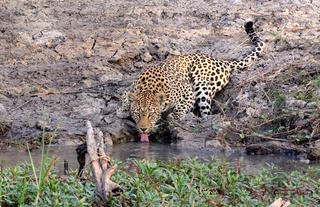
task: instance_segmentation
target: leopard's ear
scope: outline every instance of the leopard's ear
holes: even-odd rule
[[[133,93],[132,92],[128,92],[127,95],[128,99],[130,102],[135,101],[137,100],[137,96]]]
[[[167,95],[165,93],[161,92],[156,94],[157,98],[158,101],[161,106],[164,102],[165,104],[165,102],[167,99]]]

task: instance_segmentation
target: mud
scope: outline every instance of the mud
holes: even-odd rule
[[[239,59],[252,48],[242,27],[245,20],[249,18],[254,19],[259,35],[267,44],[267,53],[250,70],[234,73],[228,86],[217,95],[214,108],[214,114],[206,121],[200,122],[197,117],[190,115],[182,123],[184,127],[175,129],[179,145],[194,147],[209,147],[227,149],[231,146],[242,146],[275,139],[287,139],[303,147],[315,146],[315,141],[320,138],[319,108],[320,84],[320,43],[320,3],[316,1],[283,0],[275,1],[244,1],[240,0],[224,1],[145,1],[141,0],[129,1],[120,0],[116,1],[89,0],[84,2],[43,0],[39,1],[18,1],[1,0],[0,7],[0,129],[2,140],[26,140],[41,136],[43,129],[50,134],[57,130],[56,143],[65,144],[80,143],[85,133],[85,120],[89,120],[103,131],[109,144],[125,142],[136,138],[125,126],[134,124],[128,120],[119,119],[115,113],[120,104],[119,98],[123,91],[137,76],[141,70],[165,60],[167,56],[199,52],[211,55],[221,59]]]

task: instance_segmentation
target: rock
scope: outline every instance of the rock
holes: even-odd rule
[[[61,44],[59,44],[53,49],[62,57],[64,57],[70,60],[77,57],[81,57],[82,56],[84,51],[82,47],[73,40],[68,39],[67,41]]]
[[[187,131],[184,131],[178,128],[177,131],[178,129],[177,139],[180,140],[176,143],[174,145],[178,147],[193,149],[200,149],[205,147],[205,140],[203,137],[195,136],[195,134]]]
[[[108,68],[108,70],[107,68],[105,74],[99,77],[99,82],[105,83],[111,81],[121,81],[123,78],[123,74],[118,71]]]
[[[12,102],[11,99],[4,95],[0,94],[0,102],[4,103],[8,103]],[[3,104],[0,103],[2,106]],[[0,80],[1,82],[1,78]]]
[[[304,108],[307,104],[308,103],[302,100],[298,100],[294,99],[290,98],[292,99],[287,99],[286,101],[286,105],[289,107],[293,107]]]
[[[19,42],[23,44],[32,44],[32,35],[28,34],[30,33],[24,32],[19,32],[17,36],[17,42]]]
[[[291,143],[287,142],[273,141],[268,141],[264,142],[255,144],[251,144],[246,147],[246,152],[249,154],[259,155],[272,154],[291,153],[296,154],[305,153],[305,149],[301,146],[295,145]]]
[[[53,141],[55,145],[56,144],[66,146],[70,146],[79,145],[83,143],[83,137],[85,136],[85,132],[83,135],[79,136],[80,135],[70,134],[61,134],[57,135]]]
[[[223,148],[223,146],[220,141],[216,139],[211,139],[213,140],[206,140],[205,143],[205,147],[208,148],[219,149]]]
[[[66,58],[70,60],[76,58],[81,58],[86,57],[88,58],[92,56],[94,52],[92,49],[94,43],[94,39],[90,38],[85,39],[84,41],[79,39],[76,39],[72,37],[61,43],[57,45],[54,49],[59,55]]]
[[[212,131],[208,130],[206,130],[202,132],[195,132],[185,131],[185,130],[178,127],[176,128],[177,132],[176,138],[178,141],[174,145],[179,147],[193,149],[205,149],[217,151],[227,151],[231,149],[230,146],[226,143],[222,143],[220,139],[216,139],[212,138],[208,139],[208,137],[213,137]]]
[[[102,99],[94,98],[89,96],[85,94],[81,94],[77,99],[78,101],[74,103],[78,104],[72,108],[73,114],[70,116],[75,117],[87,119],[91,119],[98,116],[102,110],[105,106],[105,101]]]
[[[145,52],[141,57],[142,58],[144,62],[148,62],[152,61],[153,58],[149,52]]]
[[[246,110],[246,114],[250,117],[257,117],[259,113],[258,110],[254,109],[255,108],[248,107]]]
[[[119,103],[113,100],[112,100],[107,103],[107,107],[104,109],[103,110],[103,114],[108,114],[116,112],[119,107]]]
[[[144,64],[141,62],[137,62],[133,65],[137,68],[143,68]]]
[[[113,141],[111,135],[107,132],[105,133],[104,134],[103,139],[104,137],[104,142],[107,148],[110,147],[114,146],[113,145]]]
[[[1,103],[0,106],[0,138],[3,137],[7,136],[10,129],[7,118],[7,112],[5,108]]]
[[[93,57],[94,51],[89,49],[85,51],[85,56],[86,58],[90,58],[92,55]]]
[[[42,131],[44,130],[47,131],[53,131],[53,127],[49,125],[47,121],[42,120],[38,120],[36,123],[36,128],[37,128]]]
[[[315,109],[318,108],[318,104],[315,102],[310,102],[308,103],[307,104],[307,108]]]
[[[0,121],[3,120],[5,120],[7,116],[7,111],[3,104],[0,103]]]
[[[319,140],[315,141],[315,142],[311,144],[310,149],[309,147],[308,159],[313,160],[320,160],[320,140]]]
[[[128,111],[121,111],[119,108],[116,112],[116,116],[121,119],[128,118],[130,116],[130,112]]]
[[[89,87],[90,87],[94,86],[95,82],[93,80],[89,79],[86,79],[82,81],[84,85],[84,86]]]
[[[109,125],[110,123],[111,125],[114,121],[114,116],[112,115],[108,115],[110,116],[105,116],[103,119],[104,122]]]
[[[178,56],[183,54],[180,52],[180,51],[171,49],[169,52],[171,55]]]
[[[124,50],[117,50],[114,52],[113,53],[111,57],[109,57],[109,61],[112,62],[120,62],[120,61],[126,54]]]
[[[57,44],[64,42],[66,37],[64,36],[66,35],[61,32],[56,30],[52,30],[48,31],[41,31],[37,33],[32,35],[32,42],[37,45],[45,45],[50,48]]]
[[[232,0],[231,3],[233,5],[239,5],[243,4],[243,1],[241,0]]]
[[[308,159],[299,159],[299,162],[306,164],[310,164],[310,160]]]
[[[109,133],[110,136],[113,144],[126,142],[132,138],[126,129],[125,124],[125,120],[123,120],[115,119],[113,123],[109,125],[104,128],[105,133]]]
[[[318,119],[319,120],[315,120],[312,125],[312,132],[310,136],[312,137],[310,138],[314,138],[316,135],[320,134],[320,120]]]

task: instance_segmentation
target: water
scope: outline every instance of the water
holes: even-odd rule
[[[225,153],[203,150],[192,150],[164,144],[158,144],[152,143],[148,144],[142,143],[127,143],[116,145],[111,149],[107,150],[113,159],[125,160],[129,158],[169,161],[171,160],[191,158],[197,158],[205,162],[210,162],[213,156],[218,160],[231,162],[236,167],[240,159],[241,170],[251,174],[255,173],[262,168],[270,166],[272,164],[278,167],[280,170],[289,172],[295,170],[302,170],[309,166],[320,167],[319,163],[310,165],[300,162],[296,157],[292,157],[276,155],[248,155],[240,150],[235,151],[231,153]],[[78,167],[77,156],[75,150],[77,146],[51,146],[50,156],[57,156],[58,160],[56,164],[56,168],[59,174],[63,174],[63,165],[65,159],[68,163],[70,169],[77,169]],[[20,150],[16,148],[10,148],[0,152],[0,162],[2,162],[2,166],[13,166],[19,163],[27,162],[30,163],[28,152],[25,150]],[[41,149],[32,150],[32,155],[35,165],[38,166],[41,158]]]

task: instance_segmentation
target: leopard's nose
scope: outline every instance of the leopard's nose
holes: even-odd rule
[[[146,132],[147,130],[147,128],[140,128],[142,132]]]

